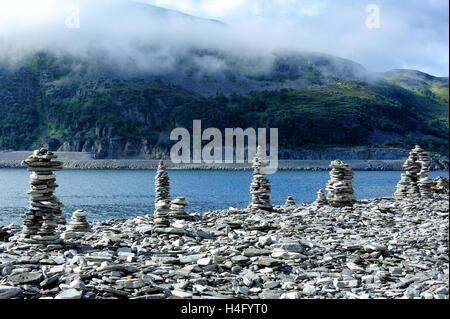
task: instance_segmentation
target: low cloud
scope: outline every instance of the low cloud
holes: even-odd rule
[[[411,68],[442,76],[448,76],[448,0],[413,0],[406,2],[382,0],[375,3],[380,9],[380,29],[368,29],[365,23],[368,15],[366,11],[367,3],[347,0],[340,1],[324,0],[315,1],[301,0],[233,0],[229,1],[197,0],[142,0],[138,3],[124,0],[40,0],[5,0],[0,3],[0,61],[14,64],[36,50],[49,50],[58,55],[70,54],[82,58],[94,56],[101,57],[103,62],[114,63],[124,70],[138,70],[148,72],[163,72],[176,66],[180,59],[193,50],[215,51],[240,57],[265,58],[264,66],[273,56],[273,52],[306,50],[331,54],[356,61],[371,71],[386,71],[393,68]],[[211,71],[223,68],[223,61],[211,55],[202,53],[194,62]],[[67,28],[73,4],[79,8],[79,28]],[[143,2],[182,11],[205,19],[198,19],[172,11],[168,12],[144,4]],[[224,24],[207,19],[223,20]]]

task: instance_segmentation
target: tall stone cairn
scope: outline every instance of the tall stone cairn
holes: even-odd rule
[[[314,205],[318,207],[322,207],[323,206],[328,205],[328,201],[324,191],[322,190],[324,189],[320,189],[317,193],[317,198],[313,204]]]
[[[168,217],[169,217],[171,211],[171,207],[170,209],[172,199],[170,193],[170,183],[168,173],[166,169],[162,160],[159,163],[159,164],[155,178],[155,200],[154,223],[155,227],[168,227],[170,224]]]
[[[419,175],[421,168],[421,164],[418,159],[419,154],[417,148],[412,149],[408,158],[404,163],[403,168],[406,172],[406,174],[409,178],[411,182],[408,188],[408,197],[420,197],[420,191],[418,185],[418,181]]]
[[[419,161],[419,152],[422,151],[418,145],[409,154],[408,159],[404,162],[403,167],[405,174],[402,174],[401,179],[397,185],[396,190],[394,194],[394,199],[401,200],[407,198],[411,198],[420,197],[420,190],[418,184],[419,176],[421,169],[421,164]]]
[[[353,183],[353,178],[354,174],[352,170],[348,164],[339,160],[331,162],[330,167],[332,167],[330,174],[330,179],[328,183],[326,188],[328,192],[327,200],[331,206],[336,207],[352,206],[356,201],[354,194]]]
[[[52,244],[56,244],[60,242],[59,236],[56,232],[57,225],[62,220],[61,211],[62,204],[53,193],[58,186],[56,183],[56,176],[52,172],[62,170],[62,162],[53,160],[58,159],[56,155],[44,148],[40,148],[32,153],[27,160],[22,161],[21,165],[26,167],[32,172],[30,176],[30,190],[27,192],[30,196],[30,202],[29,211],[22,215],[23,221],[23,228],[20,236],[20,240],[27,243],[48,245]]]
[[[258,146],[257,152],[253,160],[253,178],[252,182],[250,186],[250,192],[252,195],[252,200],[250,206],[251,211],[255,212],[260,210],[265,211],[273,211],[273,206],[270,200],[269,194],[271,190],[271,183],[265,178],[264,171],[265,159],[260,146]]]
[[[418,155],[418,159],[421,165],[421,169],[418,176],[418,185],[421,197],[424,198],[432,198],[433,196],[432,186],[433,182],[429,177],[431,161],[431,158],[428,153],[423,150],[417,144],[416,149]]]

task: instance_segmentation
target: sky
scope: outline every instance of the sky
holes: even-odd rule
[[[94,45],[101,46],[117,61],[133,61],[145,67],[148,56],[144,55],[141,48],[162,40],[163,44],[157,55],[172,55],[183,50],[193,43],[239,51],[267,52],[273,50],[304,50],[328,53],[360,63],[370,71],[379,72],[403,68],[419,70],[437,76],[449,76],[449,0],[251,0],[134,0],[141,2],[175,10],[203,18],[220,20],[226,24],[226,31],[198,25],[190,29],[177,22],[150,22],[143,17],[134,17],[115,10],[111,3],[129,0],[0,0],[0,59],[18,59],[20,55],[36,48],[49,48],[60,51],[64,49],[81,54]],[[72,8],[81,5],[79,12],[80,23],[76,41],[66,35],[67,31],[62,27],[74,12]],[[115,23],[119,18],[122,23],[120,29]]]

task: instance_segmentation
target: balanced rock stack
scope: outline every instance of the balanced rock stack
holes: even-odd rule
[[[328,201],[326,196],[323,190],[324,189],[320,189],[317,193],[317,198],[313,204],[318,207],[322,207],[323,206],[328,205]]]
[[[258,146],[257,153],[253,160],[253,179],[250,187],[250,191],[252,195],[252,201],[250,205],[250,208],[253,212],[261,210],[264,211],[273,211],[273,206],[270,200],[269,194],[271,190],[271,185],[269,181],[265,178],[264,171],[265,159],[260,146]]]
[[[420,191],[418,185],[418,176],[420,172],[421,168],[421,164],[418,160],[418,149],[416,145],[416,148],[411,151],[408,158],[404,163],[403,168],[406,172],[406,175],[410,178],[410,183],[408,189],[408,197],[420,197]]]
[[[77,210],[72,214],[71,221],[68,227],[69,231],[80,232],[88,232],[91,230],[88,222],[86,218],[87,213],[83,210]]]
[[[432,186],[433,182],[429,177],[431,161],[431,158],[428,153],[421,149],[420,146],[416,146],[416,150],[418,154],[418,158],[421,165],[421,169],[418,178],[419,178],[418,183],[420,194],[422,198],[432,198],[433,196]]]
[[[409,197],[409,193],[410,185],[412,182],[410,178],[405,174],[401,174],[401,178],[396,187],[396,190],[393,197],[398,200],[401,200]]]
[[[169,177],[163,162],[162,159],[159,164],[155,178],[155,200],[154,223],[155,227],[167,227],[171,224],[168,218],[171,212],[171,205],[170,184]]]
[[[326,188],[328,192],[328,197],[327,199],[330,205],[336,207],[352,206],[356,201],[354,194],[353,185],[353,178],[354,174],[352,170],[348,164],[339,160],[331,162],[330,166],[332,167],[330,174],[331,179],[328,183]]]
[[[289,196],[286,201],[284,205],[287,208],[292,208],[296,206],[296,204],[293,198],[294,197]]]
[[[186,220],[191,218],[191,216],[185,212],[186,207],[188,206],[188,202],[186,201],[184,197],[178,197],[172,201],[170,207],[171,212],[170,213],[170,217],[176,219],[184,219]]]
[[[57,186],[55,183],[56,177],[52,172],[62,170],[62,162],[52,160],[57,159],[56,155],[44,148],[40,148],[32,153],[27,160],[22,161],[22,166],[26,166],[31,173],[30,178],[30,191],[27,192],[30,196],[30,204],[29,211],[22,215],[24,225],[20,239],[26,243],[50,245],[60,243],[59,237],[56,233],[58,222],[62,220],[61,211],[62,204],[53,194]]]
[[[68,226],[66,231],[63,233],[61,237],[65,240],[82,238],[85,234],[86,233],[91,231],[91,230],[90,226],[86,218],[87,213],[83,210],[77,210],[72,214],[71,221]]]
[[[425,163],[419,162],[419,155],[425,152],[419,147],[421,146],[416,146],[410,153],[408,158],[403,165],[403,169],[407,172],[401,175],[401,179],[396,187],[396,191],[394,194],[394,199],[401,200],[407,198],[415,198],[420,197],[419,179],[419,175],[424,164],[428,166],[431,161],[427,163],[429,156],[427,157],[428,154],[421,155],[425,161]],[[423,176],[428,175],[428,168],[423,171]],[[424,180],[424,186],[426,187],[427,182],[428,181]],[[428,192],[424,189],[425,194]]]
[[[55,208],[55,214],[58,224],[63,225],[67,224],[66,223],[66,219],[63,217],[62,212],[62,207],[64,207],[63,203],[57,198],[55,197],[56,202],[60,205],[59,206],[56,210]]]

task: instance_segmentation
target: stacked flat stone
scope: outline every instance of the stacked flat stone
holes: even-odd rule
[[[433,182],[429,177],[431,161],[431,158],[428,153],[421,149],[420,146],[416,146],[416,151],[418,154],[418,159],[421,165],[421,169],[418,178],[418,185],[421,198],[432,198],[433,196],[432,186]]]
[[[91,229],[89,224],[86,218],[87,213],[83,210],[76,210],[72,215],[70,225],[69,223],[68,229],[69,231],[78,232],[89,232]]]
[[[396,190],[393,197],[398,200],[401,200],[409,197],[409,193],[410,185],[412,182],[410,178],[410,177],[405,174],[401,174],[401,178],[396,187]]]
[[[168,218],[171,212],[171,207],[170,209],[172,199],[170,193],[170,183],[168,174],[164,165],[162,159],[159,164],[155,178],[155,201],[154,222],[154,226],[160,228],[167,227],[171,224]]]
[[[321,189],[317,192],[317,198],[313,204],[316,206],[321,207],[327,205],[328,205],[328,201],[324,191],[325,190]]]
[[[292,208],[296,206],[296,204],[293,198],[294,197],[289,196],[286,201],[284,205],[287,208]]]
[[[62,212],[62,207],[64,207],[63,203],[57,198],[55,197],[56,202],[59,204],[59,208],[55,209],[55,215],[57,219],[58,223],[58,224],[62,225],[66,225],[66,220],[63,215]]]
[[[186,207],[188,206],[188,202],[186,201],[184,197],[176,197],[171,203],[170,208],[171,212],[170,213],[170,218],[179,219],[183,219],[185,220],[190,219],[191,216],[185,212]]]
[[[252,182],[250,186],[250,191],[252,195],[252,201],[250,205],[251,211],[273,211],[273,206],[270,200],[269,194],[271,190],[271,185],[269,181],[265,178],[264,171],[265,159],[260,146],[259,145],[256,155],[253,160],[253,178]]]
[[[421,164],[418,159],[419,154],[418,153],[419,149],[417,147],[411,151],[408,158],[405,162],[402,168],[406,171],[406,175],[410,178],[410,183],[408,189],[408,197],[420,197],[420,191],[418,185],[418,178],[421,168]]]
[[[330,180],[328,183],[326,188],[328,192],[327,200],[331,206],[336,207],[352,206],[356,201],[354,194],[353,183],[353,178],[354,174],[352,170],[348,164],[339,160],[331,162],[330,166],[332,169],[330,173]]]
[[[419,160],[419,153],[423,152],[420,146],[416,146],[410,153],[408,158],[403,165],[403,169],[405,170],[405,174],[401,174],[401,179],[396,187],[396,191],[394,194],[394,199],[401,200],[407,198],[415,198],[420,197],[420,191],[418,183],[419,179],[419,175],[422,168],[422,164]]]
[[[20,163],[32,172],[30,176],[30,190],[27,192],[30,196],[30,204],[29,211],[22,215],[23,221],[23,228],[19,239],[24,242],[34,244],[43,244],[45,245],[56,244],[60,242],[59,236],[56,232],[57,225],[62,220],[61,211],[62,204],[53,193],[58,186],[55,182],[57,177],[52,172],[62,170],[62,162],[54,161],[58,157],[44,148],[40,148],[32,153],[29,158]]]

